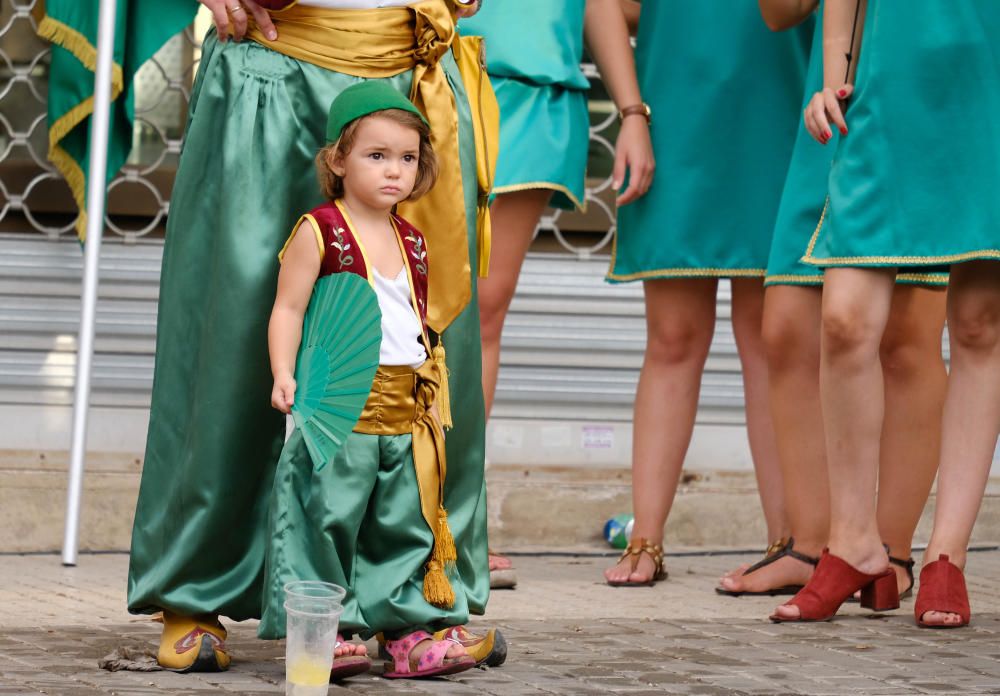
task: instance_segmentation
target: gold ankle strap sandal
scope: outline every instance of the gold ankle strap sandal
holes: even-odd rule
[[[654,563],[654,574],[646,581],[627,581],[618,582],[608,581],[609,585],[617,587],[652,587],[656,582],[667,579],[668,574],[663,567],[663,550],[661,544],[654,544],[642,537],[632,537],[619,559],[619,562],[630,557],[631,574],[635,572],[642,554],[647,554]]]

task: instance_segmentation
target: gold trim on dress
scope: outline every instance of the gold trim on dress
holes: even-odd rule
[[[639,280],[692,278],[759,277],[766,277],[766,268],[743,269],[707,268],[670,268],[656,269],[629,274],[618,274],[614,272],[617,256],[617,244],[619,231],[617,228],[612,238],[611,259],[608,272],[605,276],[605,280],[625,282]]]
[[[408,281],[411,306],[421,324],[421,331],[425,349],[429,357],[432,351],[432,347],[430,342],[425,323],[418,304],[410,261],[401,235],[396,222],[394,216],[390,214],[390,222],[396,237],[397,244],[400,251],[403,262],[403,266],[406,272]],[[428,271],[429,269],[429,251],[428,254]]]
[[[279,262],[283,262],[283,258],[288,248],[304,221],[308,221],[313,231],[318,247],[320,258],[320,264],[324,260],[325,254],[325,242],[318,224],[313,215],[307,213],[301,216],[293,227],[292,231],[279,252],[278,255]]]
[[[822,285],[824,281],[823,275],[818,275],[777,274],[775,275],[765,275],[764,286],[775,285]]]
[[[945,288],[949,285],[950,278],[949,274],[941,273],[898,273],[896,277],[896,282],[900,283],[930,285],[934,288]]]
[[[365,247],[347,210],[341,199],[337,199],[334,203],[343,216],[345,222],[361,253],[366,273],[367,279],[371,287],[375,288],[375,282],[371,263]],[[402,263],[406,264],[405,255]]]
[[[804,257],[800,260],[811,265],[825,267],[852,266],[867,267],[876,267],[938,265],[950,265],[967,261],[980,260],[991,260],[1000,261],[1000,249],[985,249],[957,254],[938,256],[867,256],[819,258],[815,257],[808,258]]]
[[[765,287],[777,285],[818,286],[824,283],[824,276],[808,275],[779,274],[765,276]],[[949,274],[939,273],[898,273],[896,277],[896,283],[919,284],[942,288],[947,286],[949,282]]]
[[[819,267],[853,266],[866,267],[943,265],[975,260],[1000,260],[1000,249],[986,249],[939,256],[864,256],[819,258],[813,255],[818,238],[825,221],[829,204],[829,197],[827,197],[821,216],[805,253],[800,262]]]
[[[559,192],[567,196],[579,212],[586,212],[587,206],[585,201],[581,202],[579,198],[564,185],[552,182],[544,181],[537,181],[494,187],[491,194],[495,196],[507,193],[530,190],[545,189]]]
[[[614,281],[621,281],[696,278],[765,278],[767,269],[736,269],[714,268],[670,268],[668,269],[658,269],[623,275],[608,273],[606,279]]]

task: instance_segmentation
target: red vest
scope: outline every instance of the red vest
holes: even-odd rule
[[[341,209],[336,203],[326,202],[302,217],[309,218],[320,232],[323,242],[323,253],[319,277],[342,272],[354,273],[371,282],[372,278],[363,249]],[[428,259],[426,243],[423,235],[414,227],[398,215],[393,214],[392,219],[404,257],[410,283],[412,303],[426,329],[428,278]]]

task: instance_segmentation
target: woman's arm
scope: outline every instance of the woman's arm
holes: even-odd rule
[[[861,45],[867,0],[827,0],[824,7],[823,28],[824,86],[836,88],[848,83],[853,84]],[[848,74],[848,55],[850,55],[850,74]]]
[[[268,343],[271,366],[274,383],[271,400],[273,407],[287,414],[293,404],[296,386],[294,375],[297,353],[300,345],[303,320],[320,267],[320,257],[316,234],[311,223],[307,220],[302,222],[284,253],[278,278],[277,292],[268,327]]]
[[[758,0],[761,15],[769,28],[774,31],[781,31],[789,29],[801,23],[811,15],[819,4],[819,0]]]
[[[620,0],[620,4],[625,17],[629,33],[632,36],[637,35],[641,6],[637,0]]]
[[[823,26],[824,88],[813,96],[805,110],[804,117],[806,129],[821,143],[826,144],[832,136],[831,123],[845,136],[848,132],[844,111],[846,101],[853,92],[853,84],[860,52],[867,0],[826,0],[824,7]]]
[[[618,110],[643,103],[637,80],[633,55],[623,12],[618,0],[586,0],[585,33],[590,51],[601,73],[602,78]],[[643,195],[650,186],[655,166],[647,121],[642,114],[632,114],[623,119],[617,141],[613,174],[613,186],[617,191],[623,183],[627,169],[629,176],[629,187],[615,199],[618,205],[624,205]]]

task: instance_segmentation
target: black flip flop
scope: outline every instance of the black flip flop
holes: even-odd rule
[[[745,576],[769,565],[784,557],[790,557],[816,567],[820,559],[806,555],[794,550],[794,539],[789,537],[787,541],[780,545],[777,550],[768,554],[741,574]],[[721,595],[735,597],[746,596],[775,596],[794,595],[804,587],[801,585],[787,585],[758,592],[729,590],[722,587],[716,587],[715,592]]]

